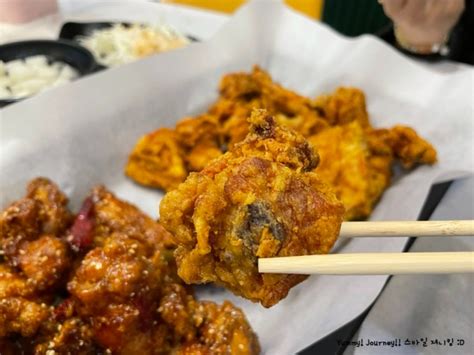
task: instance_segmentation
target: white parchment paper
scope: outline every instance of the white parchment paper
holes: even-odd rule
[[[371,310],[358,332],[352,340],[365,346],[348,346],[343,355],[470,355],[474,353],[474,274],[448,274],[444,275],[398,275],[393,277]],[[459,179],[452,184],[430,219],[434,220],[465,219],[474,219],[474,177]],[[410,249],[410,252],[465,252],[474,250],[474,237],[438,238],[418,238]],[[366,346],[369,339],[373,341],[386,341],[401,340],[401,347],[379,346]],[[442,342],[452,340],[451,344],[441,345],[431,344],[436,339]],[[412,345],[405,345],[406,339],[420,342]]]
[[[46,92],[0,111],[0,188],[2,205],[21,196],[28,180],[39,175],[50,177],[60,185],[71,198],[73,208],[77,208],[92,186],[102,182],[120,196],[133,202],[156,218],[160,192],[140,187],[124,177],[122,172],[127,156],[139,136],[158,127],[171,126],[182,116],[202,112],[217,96],[216,89],[220,76],[231,71],[248,70],[256,63],[268,70],[276,81],[305,95],[314,96],[342,85],[351,85],[363,89],[367,96],[371,120],[376,126],[387,127],[398,123],[410,125],[435,145],[439,154],[439,163],[433,167],[420,167],[410,174],[396,176],[374,212],[372,219],[416,219],[432,182],[474,172],[473,125],[473,70],[469,68],[453,73],[435,73],[406,58],[371,36],[349,39],[336,34],[326,27],[295,13],[276,2],[253,2],[242,9],[207,42],[193,44],[186,48],[154,56],[132,64],[102,72],[57,89]],[[242,308],[259,336],[264,352],[268,354],[288,354],[298,351],[349,321],[362,312],[374,299],[386,280],[386,276],[314,276],[293,289],[287,298],[268,310],[216,288],[202,287],[198,290],[201,296],[215,300],[230,299]],[[336,252],[396,252],[403,249],[406,238],[393,238],[381,240],[364,238],[339,246]]]

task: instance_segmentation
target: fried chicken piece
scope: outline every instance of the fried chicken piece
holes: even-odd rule
[[[0,337],[4,337],[8,335],[16,333],[26,337],[34,335],[38,330],[43,321],[45,321],[49,315],[49,310],[45,304],[40,304],[23,298],[15,297],[9,297],[7,298],[0,299]]]
[[[20,334],[24,336],[31,336],[35,334],[44,320],[49,316],[49,311],[47,306],[41,300],[37,298],[34,287],[23,277],[17,273],[5,263],[0,263],[0,338],[15,334]]]
[[[198,330],[199,334],[198,340],[200,344],[204,344],[209,349],[208,354],[256,354],[260,352],[260,347],[256,336],[248,324],[246,319],[242,311],[231,304],[230,302],[226,301],[220,306],[212,302],[204,301],[197,303],[195,321],[199,326]]]
[[[183,158],[186,162],[188,171],[200,171],[206,166],[208,162],[222,154],[221,147],[221,141],[219,125],[215,116],[205,114],[194,118],[189,118],[181,120],[176,126],[177,139],[184,151]]]
[[[255,65],[251,73],[234,73],[226,75],[222,78],[220,85],[220,98],[208,111],[217,116],[223,125],[224,140],[228,143],[229,148],[243,140],[248,132],[248,126],[247,119],[253,109],[266,109],[270,115],[273,115],[278,123],[292,128],[305,136],[316,133],[328,125],[320,115],[320,110],[313,105],[312,101],[291,91],[272,81],[270,75],[259,67]]]
[[[303,137],[275,124],[274,119],[263,110],[255,110],[250,118],[251,132],[243,143],[237,144],[232,150],[213,162],[199,173],[193,173],[177,189],[166,194],[160,205],[160,221],[172,234],[179,246],[175,252],[179,276],[187,283],[217,282],[237,294],[270,307],[286,296],[290,288],[305,279],[305,275],[286,275],[258,274],[256,258],[265,257],[328,253],[338,235],[344,211],[343,206],[326,185],[322,183],[316,174],[311,172],[317,165],[317,156]]]
[[[2,245],[8,246],[15,263],[0,262],[0,352],[46,354],[51,353],[66,354],[71,353],[84,355],[111,352],[117,354],[152,354],[175,353],[185,344],[194,344],[209,353],[218,348],[223,354],[238,342],[246,349],[246,343],[253,345],[245,354],[256,354],[258,350],[257,339],[240,310],[228,305],[233,310],[221,331],[227,336],[220,338],[204,332],[205,325],[214,321],[211,314],[204,313],[200,303],[194,299],[191,289],[181,284],[172,255],[175,244],[167,231],[132,205],[120,200],[102,186],[96,187],[85,201],[78,215],[72,221],[67,210],[60,211],[52,206],[66,206],[67,200],[54,185],[45,179],[35,181],[25,198],[9,207],[2,215]],[[186,313],[178,312],[183,303],[173,296],[181,291],[186,301]],[[187,324],[190,328],[180,331],[179,324]],[[71,277],[66,290],[65,276]]]
[[[103,187],[96,187],[86,200],[82,209],[85,213],[80,223],[90,222],[92,235],[90,247],[94,247],[85,256],[68,286],[70,292],[75,300],[77,312],[92,325],[94,339],[101,348],[106,348],[117,354],[128,354],[140,352],[144,354],[167,353],[180,346],[184,342],[198,342],[197,321],[189,322],[194,316],[195,301],[190,290],[180,285],[181,281],[176,274],[176,268],[172,254],[174,247],[170,234],[160,225],[149,218],[132,205],[120,200]],[[178,288],[190,303],[185,313],[180,313],[174,296]],[[248,331],[247,337],[255,337],[245,320]],[[163,313],[168,315],[167,322],[163,318]],[[185,328],[180,328],[179,324],[185,324]],[[252,355],[257,352],[247,352]]]
[[[126,175],[142,185],[161,188],[167,190],[175,188],[178,184],[184,180],[188,173],[183,156],[182,147],[178,144],[176,134],[173,130],[163,128],[155,131],[140,138],[130,155],[128,162],[125,168]]]
[[[354,220],[363,219],[370,215],[374,205],[390,182],[391,172],[391,167],[393,159],[390,147],[385,144],[385,151],[381,149],[379,154],[373,153],[368,145],[366,133],[357,120],[345,125],[332,127],[307,139],[314,146],[320,154],[321,162],[315,170],[323,181],[333,187],[337,197],[344,203],[346,220]]]
[[[20,254],[18,258],[18,265],[22,272],[28,278],[28,282],[37,290],[42,291],[47,290],[51,291],[58,285],[70,266],[71,261],[69,255],[69,249],[64,241],[53,236],[45,235],[38,239],[24,244],[20,250]]]
[[[71,221],[71,215],[67,207],[68,200],[55,184],[48,180],[43,178],[37,178],[30,182],[27,188],[27,193],[25,198],[13,203],[6,209],[2,213],[0,217],[0,245],[6,259],[11,264],[15,266],[18,264],[18,257],[21,249],[25,248],[25,244],[36,239],[41,235],[46,234],[52,234],[58,236],[63,233]]]
[[[32,199],[38,203],[39,209],[39,218],[41,222],[41,233],[46,234],[61,235],[68,227],[73,216],[67,207],[68,199],[64,193],[59,188],[59,187],[48,179],[44,178],[37,178],[28,183],[26,198]]]
[[[165,349],[164,339],[157,337],[159,330],[153,323],[157,318],[157,311],[160,292],[166,273],[158,251],[155,253],[151,246],[121,234],[113,234],[103,241],[103,245],[92,250],[86,255],[68,286],[68,290],[78,302],[78,313],[83,317],[89,318],[93,327],[95,340],[103,347],[117,353],[150,353],[149,349],[158,348]]]
[[[50,316],[50,304],[54,299],[54,292],[63,285],[71,260],[67,243],[60,238],[71,222],[71,215],[67,207],[68,200],[55,184],[44,178],[39,178],[34,180],[28,185],[26,197],[14,203],[2,212],[0,219],[0,243],[5,259],[5,263],[0,263],[0,336],[21,335],[27,338],[33,337],[39,332],[45,322]],[[33,342],[26,342],[32,346]]]
[[[3,212],[0,218],[0,244],[8,264],[19,269],[27,278],[29,286],[37,292],[46,291],[51,292],[62,283],[71,263],[71,257],[66,242],[60,238],[67,228],[71,221],[71,215],[67,207],[68,200],[55,184],[44,178],[36,178],[28,185],[26,197],[14,203]]]
[[[212,302],[197,301],[189,291],[184,286],[177,284],[170,284],[165,288],[164,295],[161,300],[159,311],[162,318],[173,330],[176,335],[182,337],[184,345],[179,345],[176,354],[256,354],[260,352],[258,340],[249,325],[242,311],[226,300],[221,307]]]
[[[48,317],[49,311],[46,305],[40,299],[36,299],[35,289],[27,282],[28,280],[18,274],[12,269],[4,263],[0,263],[0,338],[15,334],[20,334],[24,336],[31,336],[35,334],[43,321]]]
[[[0,299],[4,299],[10,297],[28,297],[34,295],[34,288],[29,284],[25,278],[17,273],[10,267],[4,263],[0,263]]]
[[[435,149],[430,143],[419,136],[412,128],[404,126],[398,125],[388,130],[375,130],[374,135],[383,137],[388,134],[388,137],[384,137],[391,148],[395,157],[399,159],[405,169],[409,169],[419,164],[434,164],[437,160],[437,154]]]
[[[366,106],[364,93],[359,89],[347,87],[340,87],[333,93],[329,95],[322,95],[316,98],[313,102],[313,106],[318,109],[324,118],[331,126],[346,124],[357,120],[361,126],[365,128],[370,126]]]
[[[178,123],[175,130],[165,129],[160,129],[144,136],[137,142],[125,168],[126,175],[143,185],[161,188],[167,190],[174,188],[185,179],[189,171],[201,170],[209,161],[222,154],[218,124],[215,117],[210,115],[202,115],[195,118],[185,118]]]
[[[50,332],[45,337],[39,337],[39,342],[35,346],[34,354],[66,354],[89,355],[94,355],[102,352],[100,348],[94,343],[92,328],[78,317],[71,317],[62,322],[57,322],[53,320],[50,320],[49,329]]]
[[[167,276],[168,270],[163,268],[164,264],[158,250],[153,253],[153,248],[140,241],[121,235],[113,235],[104,241],[102,246],[94,249],[87,254],[69,285],[70,292],[79,302],[79,313],[90,318],[94,329],[94,337],[99,344],[117,354],[130,354],[139,352],[144,354],[167,353],[184,342],[201,342],[210,349],[221,349],[219,353],[226,354],[233,344],[239,342],[244,349],[251,340],[253,348],[241,353],[252,354],[257,353],[258,345],[256,338],[241,312],[228,304],[226,309],[230,308],[235,311],[228,316],[222,326],[220,337],[202,334],[199,326],[212,322],[211,315],[205,314],[205,320],[195,314],[202,309],[191,293],[181,285],[173,283]],[[229,338],[230,344],[224,343]]]
[[[329,128],[316,135],[308,138],[309,142],[315,146],[321,157],[321,162],[315,171],[327,183],[333,187],[338,197],[344,204],[346,211],[345,220],[358,220],[367,218],[371,213],[375,205],[389,184],[392,173],[392,166],[396,159],[400,159],[404,168],[412,168],[416,163],[432,164],[436,162],[436,152],[430,144],[415,133],[411,128],[399,126],[389,129],[381,129],[363,128],[357,119],[350,123]]]
[[[25,198],[13,203],[2,212],[0,219],[0,246],[7,261],[9,261],[12,265],[16,265],[17,261],[16,259],[21,244],[26,241],[32,240],[38,236],[38,230],[40,229],[40,225],[38,217],[39,213],[38,205],[34,200]]]
[[[244,139],[250,130],[247,120],[253,108],[265,109],[274,116],[278,123],[292,128],[306,136],[314,134],[327,127],[328,123],[322,116],[322,109],[314,105],[312,101],[273,82],[270,75],[256,65],[251,73],[235,73],[223,76],[219,88],[220,95],[217,101],[209,107],[207,113],[194,117],[184,119],[178,122],[175,130],[161,129],[144,136],[137,143],[130,156],[125,169],[125,174],[142,185],[160,188],[168,191],[174,188],[185,179],[189,172],[202,170],[205,166]]]

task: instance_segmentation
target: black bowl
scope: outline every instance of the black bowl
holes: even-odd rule
[[[131,26],[133,24],[126,22],[70,22],[66,22],[61,28],[59,36],[60,39],[72,40],[73,41],[78,41],[78,37],[91,35],[94,31],[109,28],[116,24],[121,24],[127,27]],[[194,41],[199,41],[198,39],[190,35],[185,35],[189,40]]]
[[[73,42],[64,40],[31,40],[27,41],[15,42],[0,46],[0,60],[6,62],[18,59],[22,59],[37,55],[43,55],[47,57],[50,62],[64,62],[77,70],[80,76],[84,76],[97,70],[97,65],[91,52],[85,48]],[[7,105],[22,99],[9,99],[7,100],[0,100],[0,108]]]

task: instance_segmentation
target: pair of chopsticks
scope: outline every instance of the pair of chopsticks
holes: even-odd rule
[[[259,258],[258,263],[259,273],[309,274],[379,275],[410,274],[436,274],[459,273],[474,273],[474,252],[423,252],[421,253],[359,253],[316,255],[267,258]],[[474,220],[462,220],[458,221],[398,221],[376,222],[344,222],[341,227],[339,238],[370,237],[404,237],[408,236],[429,237],[474,236]]]

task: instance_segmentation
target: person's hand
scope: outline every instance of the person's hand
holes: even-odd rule
[[[445,43],[451,30],[459,19],[464,9],[464,0],[379,0],[383,7],[385,13],[394,23],[398,42],[403,41],[402,45],[407,45],[414,48],[430,48],[434,45],[439,45]]]

